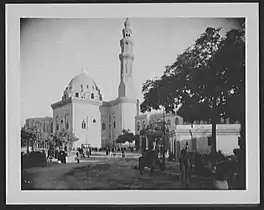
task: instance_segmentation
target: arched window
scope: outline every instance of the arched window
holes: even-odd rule
[[[65,125],[66,129],[69,129],[68,114],[66,114],[65,117]]]
[[[53,133],[53,122],[51,122],[50,127],[50,133]]]
[[[169,118],[167,121],[167,125],[169,125],[170,127],[171,123],[171,122]]]
[[[145,122],[145,121],[143,121],[143,129],[145,129],[145,125],[146,127]]]
[[[96,121],[97,120],[93,119],[93,123],[96,123]]]
[[[39,122],[37,122],[36,124],[36,128],[39,132],[41,127],[41,126]]]
[[[43,124],[43,131],[44,133],[46,129],[45,128],[45,121]]]
[[[86,129],[86,123],[84,119],[82,122],[82,129]]]
[[[140,122],[138,120],[137,125],[137,131],[140,131]]]
[[[94,99],[94,93],[91,93],[91,99]]]
[[[103,121],[102,126],[102,130],[105,130],[106,129],[106,125]]]
[[[75,93],[75,97],[78,98],[79,96],[79,94],[77,93]]]
[[[58,132],[59,128],[59,120],[57,115],[56,120],[56,129]]]
[[[176,116],[175,121],[175,125],[179,125],[179,120]]]
[[[116,122],[114,121],[113,126],[115,129],[116,125]]]

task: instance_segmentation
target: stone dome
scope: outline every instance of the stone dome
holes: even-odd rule
[[[102,101],[102,95],[100,92],[100,90],[95,82],[92,78],[88,76],[87,72],[83,71],[83,72],[76,76],[71,80],[66,88],[65,88],[62,99],[72,98],[76,98],[85,99]]]

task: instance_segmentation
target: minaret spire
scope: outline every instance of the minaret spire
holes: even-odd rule
[[[128,18],[127,17],[124,23],[125,28],[130,28],[130,22]]]
[[[131,26],[130,22],[128,18],[126,18],[124,23],[124,27],[122,31],[123,37],[120,41],[121,52],[119,56],[121,66],[120,67],[120,81],[118,97],[125,97],[134,98],[135,96],[133,82],[133,74],[132,70],[134,58],[133,49],[133,42]]]

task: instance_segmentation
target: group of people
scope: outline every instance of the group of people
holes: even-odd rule
[[[200,163],[201,156],[195,156],[195,160],[188,151],[188,146],[182,149],[179,160],[180,164],[180,181],[184,186],[188,187],[188,185],[191,181],[192,165],[196,166],[195,171],[202,171],[206,174],[211,176],[214,183],[214,187],[217,189],[226,189],[243,188],[244,178],[244,166],[242,150],[234,149],[234,155],[230,157],[227,157],[222,154],[221,151],[215,152],[211,152],[208,157],[207,164]]]
[[[106,149],[106,156],[116,156],[116,152],[119,151],[114,147],[111,148],[111,150],[108,146]],[[125,156],[125,150],[122,146],[121,151],[121,152],[123,159]]]
[[[76,156],[75,160],[76,158],[77,163],[79,163],[81,158],[83,158],[83,159],[87,157],[89,158],[90,157],[92,153],[92,149],[90,147],[86,148],[84,146],[80,146],[82,147],[77,148]]]
[[[85,148],[84,146],[77,148],[77,152],[79,153],[82,158],[88,157],[89,158],[90,157],[92,152],[91,149],[92,148],[87,147],[89,148]]]
[[[65,164],[66,162],[66,158],[68,155],[67,151],[67,147],[65,146],[64,148],[62,147],[54,149],[53,147],[50,147],[48,151],[47,159],[51,160],[50,161],[54,158],[61,162],[61,163]]]

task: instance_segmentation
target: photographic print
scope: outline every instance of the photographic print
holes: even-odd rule
[[[109,17],[83,16],[74,17],[66,12],[63,17],[45,16],[19,16],[19,91],[21,103],[17,105],[21,109],[19,130],[20,176],[20,192],[69,192],[94,193],[99,191],[106,193],[138,192],[142,193],[166,191],[167,193],[234,192],[242,193],[249,189],[247,160],[249,155],[248,128],[246,111],[250,105],[246,103],[248,84],[246,52],[248,28],[246,16],[182,17],[126,15],[123,11],[118,17],[109,15]]]

